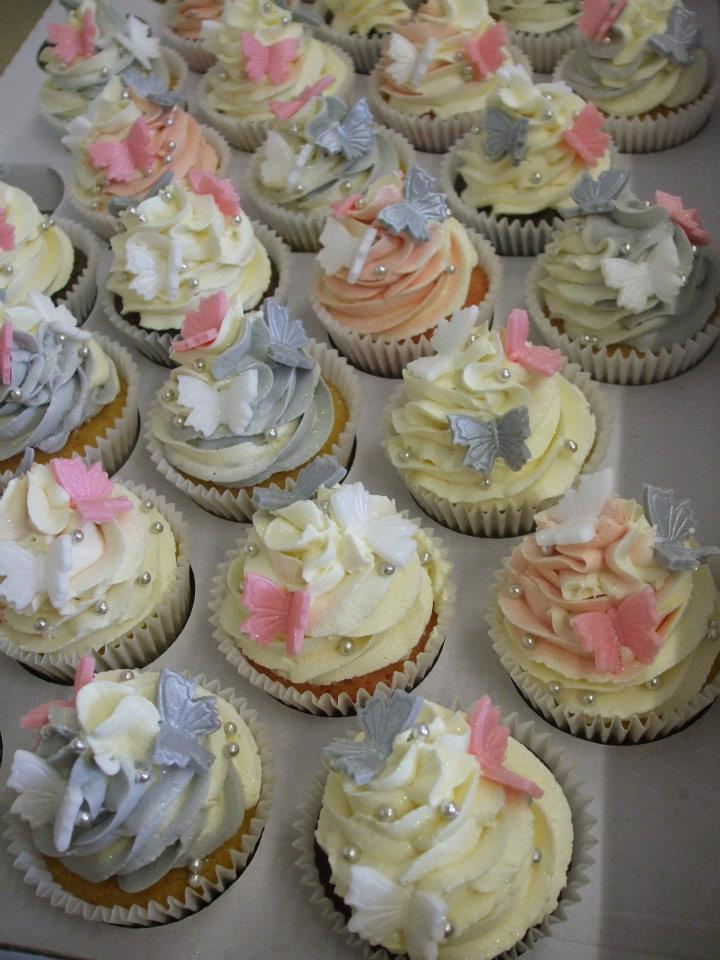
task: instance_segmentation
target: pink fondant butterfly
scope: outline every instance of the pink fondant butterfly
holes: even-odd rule
[[[362,193],[352,193],[344,199],[330,204],[334,219],[340,220],[344,219],[353,209],[358,200],[362,198]]]
[[[627,0],[599,0],[583,0],[581,15],[577,23],[578,29],[590,40],[601,41],[606,38],[626,6]]]
[[[6,320],[0,328],[0,375],[3,385],[8,386],[11,384],[12,376],[12,361],[13,327],[11,322]]]
[[[508,316],[505,331],[505,352],[507,357],[527,370],[545,377],[551,376],[560,370],[563,364],[563,356],[560,350],[550,348],[543,346],[536,346],[528,342],[529,328],[528,313],[520,309],[514,309]]]
[[[54,459],[50,461],[50,468],[56,481],[70,497],[70,507],[78,512],[84,522],[104,523],[112,520],[119,514],[132,508],[132,502],[125,497],[112,498],[114,486],[100,464],[96,463],[88,467],[78,457],[70,459]]]
[[[243,51],[245,58],[245,72],[250,79],[259,84],[267,75],[274,86],[285,82],[288,78],[290,73],[290,65],[298,56],[298,41],[294,39],[286,39],[266,46],[250,33],[244,32],[241,38]]]
[[[88,151],[89,159],[95,168],[106,168],[108,180],[125,183],[132,181],[135,170],[144,171],[152,166],[153,157],[149,149],[150,131],[146,121],[141,116],[133,124],[125,140],[121,141],[101,140],[89,146]]]
[[[596,669],[613,674],[619,674],[622,670],[621,647],[629,648],[637,660],[643,663],[651,663],[662,645],[662,637],[655,631],[660,621],[654,589],[647,587],[637,593],[630,595],[616,607],[609,606],[604,612],[589,612],[572,616],[569,623],[580,640],[583,649],[594,654]]]
[[[91,9],[86,9],[83,14],[81,25],[76,28],[71,25],[52,23],[48,24],[48,41],[54,48],[54,52],[61,61],[66,64],[72,61],[77,57],[84,59],[91,57],[95,51],[96,24]]]
[[[0,249],[7,251],[13,250],[15,246],[15,228],[7,219],[7,210],[4,208],[0,208]]]
[[[709,232],[700,226],[697,209],[684,209],[681,197],[657,190],[655,194],[655,203],[667,210],[672,220],[684,231],[691,243],[699,246],[708,244],[712,240]]]
[[[497,23],[476,39],[466,39],[463,43],[465,57],[472,67],[475,79],[485,79],[495,74],[505,61],[503,47],[507,45],[508,39],[507,31],[504,23]]]
[[[215,341],[228,308],[226,295],[223,290],[199,301],[198,311],[188,311],[182,326],[182,339],[173,343],[173,350],[180,352],[184,352],[208,345]]]
[[[469,752],[475,756],[485,777],[511,789],[525,793],[534,798],[541,798],[544,792],[537,784],[503,767],[506,754],[509,729],[500,724],[500,710],[494,707],[488,696],[484,696],[474,705],[470,718],[470,731]]]
[[[92,654],[87,654],[80,658],[76,668],[72,696],[66,700],[57,699],[38,705],[20,718],[20,726],[24,729],[39,729],[49,722],[49,709],[55,706],[64,707],[74,707],[77,693],[94,678],[95,666],[95,660]]]
[[[245,583],[242,602],[251,614],[241,625],[241,629],[247,632],[257,644],[264,646],[270,644],[273,640],[281,636],[285,638],[287,654],[296,656],[301,650],[309,617],[311,595],[305,591],[290,591],[262,576],[248,572],[245,577]]]
[[[307,87],[293,100],[285,101],[271,100],[268,105],[273,114],[280,120],[287,120],[293,116],[312,99],[320,94],[335,81],[334,76],[327,75],[321,78],[314,84]]]
[[[219,210],[226,216],[238,216],[242,213],[239,197],[229,179],[221,179],[210,173],[196,168],[188,173],[188,179],[192,188],[197,194],[211,196]]]
[[[564,132],[563,137],[566,142],[572,149],[586,164],[593,166],[604,153],[611,141],[611,137],[602,130],[603,122],[603,116],[593,104],[587,104],[575,119],[570,129]]]

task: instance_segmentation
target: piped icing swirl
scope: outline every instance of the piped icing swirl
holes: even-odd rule
[[[189,40],[200,40],[203,20],[216,21],[221,19],[224,7],[224,0],[182,0],[172,8],[169,24],[171,31],[180,37]]]
[[[239,830],[245,814],[256,806],[260,795],[262,767],[257,745],[245,721],[228,701],[166,667],[159,673],[136,673],[128,680],[120,670],[76,682],[74,695],[68,702],[55,701],[28,713],[22,725],[42,728],[36,751],[16,750],[8,786],[18,794],[11,811],[29,823],[34,846],[46,857],[57,858],[73,874],[95,884],[114,878],[122,890],[133,893],[147,890],[174,867],[187,867],[189,877],[198,871],[191,865],[216,851]],[[47,787],[46,803],[39,806],[31,799],[39,778]]]
[[[576,22],[580,9],[580,0],[488,0],[489,11],[495,17],[503,20],[509,28],[519,31],[546,35],[565,28]]]
[[[322,0],[322,7],[327,22],[334,30],[366,36],[391,32],[395,25],[410,17],[410,9],[403,0],[334,0]]]

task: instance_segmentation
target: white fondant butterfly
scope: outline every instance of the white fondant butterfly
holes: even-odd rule
[[[129,285],[143,300],[150,301],[162,292],[170,303],[175,301],[179,295],[180,272],[183,256],[183,247],[179,240],[156,235],[151,240],[134,237],[127,241],[125,258],[127,271],[133,274],[134,278]]]
[[[185,375],[178,376],[178,402],[180,406],[188,408],[190,412],[186,417],[186,424],[199,432],[206,438],[211,436],[221,424],[226,424],[234,434],[241,434],[249,424],[253,414],[252,403],[256,400],[258,391],[258,372],[254,367],[240,372],[226,388],[215,389],[199,378]]]
[[[386,70],[391,79],[400,84],[406,84],[414,88],[420,84],[434,58],[439,41],[433,37],[428,38],[421,49],[417,51],[411,42],[399,34],[393,33],[390,39],[387,51],[387,55],[392,62],[387,65]]]
[[[320,237],[322,247],[317,256],[320,266],[326,274],[333,275],[345,266],[348,270],[347,283],[354,284],[362,271],[366,259],[377,233],[375,228],[369,227],[358,237],[346,229],[343,224],[331,216],[326,222]]]
[[[125,34],[118,32],[116,36],[118,40],[146,70],[150,70],[152,66],[152,60],[158,58],[160,54],[160,46],[159,39],[150,36],[150,27],[137,17],[130,15],[127,19],[126,26],[127,30]]]
[[[275,131],[270,130],[268,134],[265,149],[265,158],[260,165],[260,176],[263,183],[268,186],[284,187],[291,191],[297,184],[303,170],[313,151],[313,144],[305,144],[296,157],[282,136]]]
[[[363,552],[361,547],[363,540],[372,551],[384,560],[404,567],[417,548],[415,537],[418,531],[417,525],[397,514],[392,507],[389,501],[385,502],[386,515],[377,515],[377,509],[384,507],[375,504],[372,497],[360,483],[344,485],[330,497],[332,510],[338,523],[351,540],[356,543],[359,555]]]
[[[54,608],[59,609],[70,598],[69,575],[73,563],[71,538],[67,533],[53,541],[45,555],[35,554],[10,541],[0,542],[0,576],[4,578],[0,584],[0,598],[20,612],[29,605],[37,594],[46,594]]]
[[[614,474],[611,469],[606,469],[593,474],[582,476],[577,490],[570,489],[552,510],[552,517],[556,522],[556,526],[536,531],[536,542],[542,547],[558,545],[588,543],[596,536],[596,521],[613,492],[615,483]]]
[[[449,322],[439,324],[434,333],[433,344],[437,352],[436,356],[418,358],[408,364],[408,368],[414,375],[431,382],[437,379],[452,368],[454,358],[466,348],[471,330],[476,325],[479,311],[477,305],[455,311]]]
[[[31,291],[27,297],[29,305],[8,308],[6,312],[16,329],[30,329],[38,323],[38,314],[40,319],[49,325],[54,332],[72,337],[72,339],[85,341],[91,339],[90,333],[78,329],[76,319],[64,304],[55,305],[51,298],[36,291]]]
[[[18,815],[34,827],[38,827],[53,820],[63,798],[67,784],[56,770],[35,754],[24,750],[17,750],[13,757],[11,773],[6,785],[20,794],[12,803],[11,812]]]
[[[601,267],[604,279],[607,285],[620,291],[617,298],[618,305],[635,313],[640,313],[646,309],[649,299],[654,296],[665,303],[672,303],[683,284],[679,274],[679,258],[674,242],[670,237],[666,237],[650,252],[645,261],[637,263],[621,258],[610,258],[602,262]]]

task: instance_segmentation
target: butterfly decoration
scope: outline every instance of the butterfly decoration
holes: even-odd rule
[[[95,41],[97,30],[92,10],[88,8],[84,11],[81,23],[77,28],[69,24],[49,23],[48,28],[48,41],[53,47],[56,55],[64,64],[68,64],[77,58],[86,59],[90,58],[95,53]]]
[[[530,436],[529,416],[527,407],[523,405],[511,409],[499,418],[486,421],[465,415],[452,415],[448,418],[454,445],[469,447],[462,463],[485,475],[490,474],[498,457],[503,459],[512,471],[518,471],[532,457],[524,440]]]
[[[262,576],[247,571],[245,578],[242,599],[243,606],[249,611],[250,615],[240,626],[257,644],[264,646],[281,637],[285,637],[286,651],[289,656],[297,656],[302,648],[309,619],[312,597],[307,591],[291,591]]]
[[[605,120],[599,110],[592,104],[588,103],[574,120],[572,126],[562,134],[563,139],[584,163],[593,166],[602,157],[611,141],[611,137],[601,129]]]
[[[433,221],[442,222],[449,216],[446,194],[435,192],[435,179],[420,167],[414,165],[406,175],[403,187],[403,200],[385,207],[378,215],[376,220],[397,236],[404,233],[415,241],[426,241],[430,239],[428,224]]]
[[[13,326],[10,320],[5,320],[0,328],[0,378],[3,385],[10,386],[12,379],[12,357],[13,335]]]
[[[417,358],[407,365],[408,370],[414,375],[431,383],[452,369],[455,359],[467,348],[469,335],[477,323],[479,307],[471,306],[454,312],[449,321],[439,324],[433,334],[433,346],[436,351],[434,356]]]
[[[335,82],[335,77],[331,75],[327,75],[322,77],[315,83],[308,86],[294,99],[286,101],[270,100],[268,106],[271,111],[279,120],[284,121],[289,119],[297,113],[311,100],[320,94]]]
[[[639,662],[648,664],[653,661],[663,642],[656,629],[660,622],[655,591],[649,586],[627,597],[616,606],[608,606],[607,610],[578,614],[570,618],[570,625],[580,641],[583,650],[594,654],[595,665],[598,670],[616,675],[622,672],[621,647],[628,648]]]
[[[570,489],[552,510],[552,518],[555,522],[554,526],[537,530],[535,534],[536,541],[540,547],[549,547],[555,545],[581,544],[591,542],[596,536],[596,523],[606,504],[613,494],[615,483],[614,473],[610,468],[595,473],[581,476],[577,490]]]
[[[673,490],[646,485],[643,489],[643,501],[645,513],[648,520],[656,529],[655,558],[662,566],[673,571],[695,571],[699,566],[700,562],[710,555],[720,554],[720,549],[716,547],[705,547],[693,548],[686,546],[685,542],[694,532],[696,523],[689,499],[676,499]]]
[[[561,351],[543,346],[536,346],[528,342],[529,330],[529,321],[527,311],[516,309],[509,314],[506,325],[504,343],[506,356],[512,361],[527,370],[544,377],[550,377],[559,371],[565,362]]]
[[[75,699],[79,690],[93,680],[96,666],[93,654],[84,654],[76,665],[72,696],[66,700],[58,699],[36,706],[22,716],[20,720],[20,728],[25,729],[40,729],[48,723],[50,709],[57,706],[71,708],[75,707]]]
[[[418,52],[410,41],[400,34],[392,33],[385,53],[390,62],[386,64],[385,69],[386,73],[395,83],[415,88],[422,82],[435,56],[439,41],[433,37],[429,37]]]
[[[268,357],[275,362],[292,368],[311,369],[315,366],[315,360],[302,352],[308,340],[301,322],[297,320],[290,320],[288,310],[271,296],[263,301],[263,317],[270,336],[270,343],[268,347]]]
[[[194,192],[199,195],[209,195],[223,215],[229,217],[239,216],[242,212],[239,197],[230,180],[226,178],[222,179],[211,173],[198,169],[193,169],[188,174],[187,178]]]
[[[617,298],[618,305],[636,314],[642,313],[647,307],[650,299],[655,297],[662,302],[672,304],[684,283],[679,274],[680,265],[676,247],[671,237],[665,237],[650,251],[645,260],[637,263],[627,258],[608,258],[602,261],[601,266],[603,277],[607,286],[619,291]]]
[[[195,697],[196,683],[166,667],[161,670],[157,690],[157,707],[159,715],[159,731],[155,742],[152,760],[154,764],[191,769],[198,773],[205,773],[214,761],[214,755],[197,743],[198,737],[205,736],[219,729],[221,725],[215,697],[209,696]]]
[[[137,206],[145,200],[153,198],[170,187],[174,179],[174,175],[172,171],[165,171],[154,183],[150,189],[144,192],[142,196],[131,197],[121,197],[117,196],[112,198],[108,205],[109,212],[117,216],[132,206]]]
[[[357,281],[364,267],[368,254],[377,235],[377,229],[367,226],[359,236],[350,232],[335,218],[331,217],[327,219],[320,237],[321,248],[316,257],[322,270],[328,275],[335,275],[343,268],[347,268],[347,282],[352,285]]]
[[[438,944],[444,940],[447,920],[447,905],[440,895],[400,884],[376,870],[362,865],[354,865],[350,868],[348,893],[344,897],[346,904],[353,910],[347,928],[372,944],[386,943],[400,930],[405,944],[403,952],[410,960],[438,960]]]
[[[375,694],[357,713],[358,724],[364,736],[363,740],[335,739],[321,751],[331,769],[349,776],[357,786],[369,783],[382,771],[392,751],[396,737],[414,724],[423,706],[423,700],[415,694],[409,694],[401,690],[395,690],[389,695],[383,693]]]
[[[657,190],[655,194],[655,203],[667,210],[672,221],[678,225],[685,233],[691,243],[698,246],[710,243],[711,239],[710,233],[699,225],[697,208],[684,209],[681,197]]]
[[[11,807],[11,813],[15,814],[35,828],[40,827],[54,820],[68,789],[68,784],[58,771],[35,753],[20,749],[15,751],[12,761],[11,774],[7,781],[7,786],[18,793]]]
[[[51,460],[49,466],[55,480],[70,498],[69,506],[77,512],[84,522],[91,522],[100,524],[112,521],[120,514],[132,509],[132,501],[125,497],[113,497],[114,484],[98,462],[88,467],[78,456],[67,459],[55,458]]]
[[[490,697],[484,696],[474,705],[469,719],[470,733],[468,750],[477,760],[485,777],[493,781],[537,799],[543,796],[544,791],[532,781],[517,774],[503,766],[507,751],[507,743],[509,736],[509,728],[500,723],[500,710],[492,705]]]
[[[484,135],[483,142],[483,150],[489,161],[495,162],[506,156],[510,157],[513,165],[517,166],[523,159],[525,155],[529,122],[527,118],[522,116],[514,119],[505,112],[494,107],[489,107],[485,110],[482,123]]]
[[[341,201],[331,202],[330,205],[333,217],[338,220],[342,220],[354,210],[358,200],[362,198],[363,194],[358,192],[349,195]]]
[[[39,317],[41,322],[48,324],[55,333],[61,333],[73,339],[86,341],[91,339],[91,334],[77,328],[77,321],[65,304],[61,303],[56,305],[50,297],[32,290],[27,296],[27,302],[32,311]],[[28,305],[9,309],[8,314],[20,317],[28,310]]]
[[[129,239],[125,247],[125,263],[126,271],[134,276],[129,285],[143,300],[150,301],[162,294],[170,302],[176,301],[179,295],[180,273],[183,260],[183,248],[182,241],[176,238],[156,234],[145,238],[135,235]]]
[[[495,74],[505,61],[505,53],[503,48],[507,45],[508,41],[507,29],[504,23],[500,22],[486,30],[480,37],[474,39],[470,38],[463,40],[463,47],[465,56],[472,68],[474,78],[484,80]]]
[[[173,342],[172,349],[177,352],[185,352],[212,344],[216,339],[228,310],[227,298],[224,291],[219,291],[199,301],[197,311],[188,311],[183,322],[181,333],[181,338]]]
[[[695,13],[686,9],[681,3],[677,3],[672,9],[669,15],[667,29],[664,34],[651,36],[648,41],[650,46],[673,63],[680,65],[688,65],[692,59],[691,52],[702,44],[702,32]]]
[[[296,156],[284,137],[275,131],[270,130],[265,143],[264,158],[260,165],[260,174],[262,182],[268,186],[283,187],[290,192],[298,185],[303,169],[311,157],[314,149],[312,144],[304,144]]]
[[[205,438],[211,437],[222,424],[227,425],[233,436],[242,435],[253,417],[252,404],[256,401],[258,393],[258,372],[256,368],[249,368],[242,371],[224,388],[215,388],[197,377],[186,375],[178,375],[178,404],[190,410],[185,419],[186,426],[194,428]]]
[[[144,69],[151,70],[153,61],[160,56],[160,44],[158,39],[150,36],[150,27],[136,16],[128,15],[125,26],[127,33],[116,32],[116,40],[125,47],[135,60],[139,62]]]
[[[60,609],[70,597],[69,576],[73,561],[71,537],[65,533],[53,541],[44,556],[39,556],[11,541],[0,541],[0,576],[4,578],[0,586],[0,598],[15,609],[21,611],[30,605],[36,595],[46,594],[53,608]]]
[[[405,566],[417,549],[416,536],[419,530],[415,522],[406,519],[393,511],[385,516],[377,516],[372,497],[360,483],[347,484],[331,496],[331,505],[333,514],[340,528],[361,553],[360,545],[364,542],[379,558],[399,566]]]
[[[15,247],[15,228],[8,220],[8,212],[6,208],[0,207],[0,249],[7,251],[12,251]]]
[[[342,101],[334,97],[326,97],[323,107],[313,119],[306,125],[307,136],[330,155],[342,154],[350,162],[366,156],[374,145],[373,117],[365,98],[360,99],[348,110]]]
[[[578,29],[590,40],[601,41],[605,39],[613,28],[627,4],[627,0],[583,0],[581,14],[577,22]]]
[[[629,170],[625,168],[611,168],[600,173],[595,180],[590,173],[584,173],[571,195],[577,205],[575,209],[563,212],[565,217],[594,214],[611,213],[615,208],[615,201],[626,185],[629,175]]]
[[[244,31],[241,36],[242,49],[245,59],[245,73],[254,83],[261,83],[266,76],[276,86],[285,83],[290,75],[290,65],[298,58],[299,52],[298,41],[294,39],[284,39],[266,46],[252,34]]]
[[[143,117],[139,117],[133,123],[126,138],[122,141],[108,140],[100,140],[88,145],[88,158],[95,169],[105,168],[108,180],[120,183],[132,182],[136,170],[145,171],[152,166],[153,156],[149,149],[150,131],[147,123]]]
[[[272,511],[277,511],[300,501],[313,499],[321,487],[327,489],[336,485],[346,476],[347,471],[331,456],[324,456],[316,459],[310,464],[299,471],[295,486],[287,491],[276,488],[255,487],[252,496],[252,502],[257,508]]]
[[[180,94],[169,90],[158,76],[152,73],[145,74],[132,65],[123,71],[121,75],[125,84],[133,88],[137,94],[146,100],[166,108],[171,108],[185,102],[184,97]]]

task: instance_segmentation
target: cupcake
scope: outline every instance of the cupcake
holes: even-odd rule
[[[353,194],[335,208],[335,215],[328,220],[321,236],[322,245],[311,289],[311,304],[336,345],[358,367],[372,373],[399,377],[410,360],[432,354],[451,315],[465,306],[476,305],[477,320],[490,322],[501,273],[500,263],[489,243],[450,216],[445,195],[436,192],[434,180],[419,167],[413,167],[404,179],[395,173],[372,184],[365,195]]]
[[[97,292],[96,277],[99,250],[96,241],[88,231],[71,221],[57,220],[53,215],[45,216],[28,193],[18,187],[0,181],[0,298],[6,307],[26,303],[30,291],[37,291],[51,298],[55,304],[65,303],[82,324],[94,307]]]
[[[409,19],[411,13],[410,6],[403,0],[373,0],[369,3],[362,0],[319,0],[320,13],[322,20],[316,31],[319,36],[343,49],[352,57],[358,73],[369,73],[379,59],[384,38],[398,25]]]
[[[580,96],[597,105],[605,118],[605,129],[611,133],[621,152],[642,153],[665,149],[691,139],[705,124],[718,94],[718,79],[705,49],[697,15],[677,0],[619,0],[613,6],[605,0],[583,0],[578,27],[583,36],[581,44],[560,62],[555,77],[567,81]]]
[[[264,219],[297,250],[318,250],[321,231],[334,206],[363,191],[375,180],[398,171],[406,173],[414,163],[414,151],[401,135],[374,123],[365,98],[359,99],[349,109],[338,97],[322,97],[317,89],[308,88],[308,94],[286,103],[271,105],[279,119],[264,143],[253,156],[248,176],[248,187]]]
[[[336,929],[358,935],[365,958],[406,957],[410,960],[516,957],[549,933],[552,924],[565,918],[565,904],[579,899],[592,843],[586,804],[559,753],[535,733],[533,724],[504,726],[489,697],[483,695],[468,714],[398,690],[390,697],[375,697],[357,714],[362,733],[354,738],[333,740],[322,752],[330,771],[309,794],[304,817],[296,826],[304,886]]]
[[[290,319],[287,310],[272,298],[264,300],[262,310],[244,315],[240,301],[229,302],[222,291],[201,301],[198,310],[187,314],[180,339],[172,343],[171,358],[178,365],[158,395],[149,423],[148,443],[152,458],[163,476],[207,510],[230,519],[247,520],[255,509],[250,499],[253,486],[275,484],[282,488],[293,486],[299,469],[321,455],[332,454],[346,467],[352,454],[361,402],[356,375],[333,349],[308,341],[300,321]]]
[[[75,155],[74,181],[71,190],[71,199],[102,236],[109,239],[120,227],[118,214],[125,206],[137,204],[160,191],[173,178],[181,182],[194,169],[223,177],[229,162],[230,153],[226,142],[214,131],[199,126],[195,119],[163,95],[130,84],[124,85],[120,78],[114,78],[92,104],[87,115],[76,121],[65,141]]]
[[[563,83],[534,83],[524,68],[519,66],[500,71],[502,83],[492,96],[476,130],[468,133],[444,159],[441,181],[455,214],[487,236],[501,254],[534,255],[541,251],[548,239],[554,224],[559,223],[559,211],[570,204],[572,192],[587,171],[595,177],[612,166],[611,138],[602,130],[603,118],[593,105],[585,103]]]
[[[382,444],[418,504],[436,521],[461,532],[489,536],[515,536],[531,529],[538,506],[559,499],[570,488],[579,474],[595,469],[607,449],[608,412],[600,392],[576,366],[570,364],[561,375],[563,360],[561,352],[527,343],[529,321],[524,311],[512,311],[502,336],[485,325],[475,326],[476,312],[470,308],[456,313],[445,331],[436,356],[414,360],[403,372],[404,384],[391,401]]]
[[[241,873],[257,845],[267,816],[273,773],[262,731],[255,728],[255,716],[234,693],[202,678],[189,679],[167,667],[158,672],[110,671],[93,677],[94,659],[86,656],[79,662],[72,697],[36,706],[20,720],[21,727],[40,731],[33,750],[19,749],[14,753],[8,787],[17,794],[11,807],[9,836],[16,867],[25,873],[25,882],[37,887],[37,893],[70,914],[121,925],[144,926],[173,921],[196,911],[224,891]]]
[[[84,113],[93,99],[98,96],[111,78],[121,75],[127,70],[137,71],[147,78],[151,77],[166,89],[181,90],[187,77],[187,71],[181,59],[170,51],[162,50],[158,40],[150,35],[149,27],[138,17],[120,12],[115,4],[106,0],[82,0],[71,5],[65,24],[51,22],[48,26],[47,40],[38,54],[38,62],[47,77],[40,91],[40,99],[42,114],[58,129],[64,131],[72,120]]]
[[[699,547],[694,538],[695,522],[689,501],[676,498],[672,490],[644,487],[643,505],[614,496],[614,475],[607,469],[584,479],[554,507],[537,515],[537,533],[525,538],[506,560],[487,614],[494,648],[523,696],[548,720],[574,735],[602,742],[633,743],[654,739],[678,729],[711,703],[719,691],[715,681],[720,644],[720,598],[709,569],[702,561],[709,555],[720,553],[717,547]]]
[[[502,20],[510,30],[511,41],[527,55],[534,70],[541,73],[551,73],[559,60],[578,44],[579,36],[575,24],[580,11],[580,0],[488,0],[489,11],[495,17]]]
[[[202,22],[207,21],[219,22],[222,18],[225,0],[171,0],[166,5],[166,14],[165,27],[161,34],[164,43],[176,51],[184,58],[191,70],[202,73],[208,70],[215,62],[215,56],[204,49],[202,41]]]
[[[23,306],[0,308],[0,482],[5,485],[29,455],[39,463],[46,463],[53,457],[81,456],[86,462],[100,462],[109,473],[115,472],[131,454],[138,432],[138,371],[126,351],[104,337],[78,329],[76,319],[64,305],[56,306],[43,294],[33,290]]]
[[[320,83],[328,94],[343,97],[349,90],[353,74],[352,61],[342,50],[315,39],[301,23],[293,22],[290,13],[273,3],[262,4],[270,8],[263,18],[248,25],[246,3],[226,3],[222,23],[207,21],[202,25],[205,48],[217,57],[218,62],[201,81],[196,111],[223,134],[234,147],[251,152],[261,145],[275,119],[273,103],[284,104],[304,95],[308,88],[316,89]]]
[[[196,169],[189,171],[186,184],[177,180],[164,186],[160,193],[119,214],[124,230],[111,239],[113,259],[107,283],[106,312],[114,324],[132,338],[139,351],[157,362],[170,365],[169,350],[173,337],[179,335],[188,312],[197,308],[202,299],[222,290],[229,299],[238,299],[249,309],[271,294],[284,300],[288,283],[289,251],[271,230],[250,220],[240,207],[240,200],[230,181]]]
[[[254,495],[258,507],[249,529],[220,570],[213,589],[212,618],[221,650],[248,680],[286,704],[316,714],[349,714],[376,691],[412,687],[423,678],[438,657],[452,618],[455,592],[449,578],[452,568],[441,545],[431,532],[396,511],[393,500],[369,493],[361,483],[331,486],[342,474],[326,464],[302,473],[295,491],[261,490]]]
[[[717,264],[701,247],[710,242],[710,235],[700,225],[696,209],[686,209],[681,198],[658,190],[652,203],[622,192],[628,172],[616,168],[601,175],[597,182],[586,176],[573,194],[573,204],[528,278],[528,301],[534,320],[547,343],[558,348],[598,379],[613,383],[634,384],[654,382],[678,375],[698,363],[709,351],[720,332],[718,313],[719,278]]]
[[[0,600],[2,608],[0,651],[51,678],[72,678],[78,659],[89,651],[104,668],[142,666],[159,656],[173,641],[184,624],[190,604],[189,566],[186,527],[177,512],[152,492],[113,483],[98,462],[88,468],[78,457],[33,464],[26,473],[11,480],[0,499]]]

